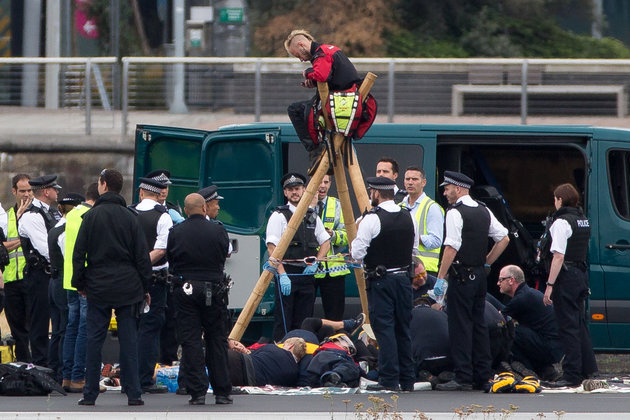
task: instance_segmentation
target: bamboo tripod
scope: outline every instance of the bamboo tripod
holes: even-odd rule
[[[370,202],[356,154],[351,144],[345,145],[352,140],[339,133],[335,133],[332,138],[332,146],[334,159],[333,166],[335,180],[344,218],[345,226],[349,244],[356,238],[357,230],[353,213],[344,166],[344,159],[348,164],[348,169],[354,192],[361,212],[371,209]],[[281,260],[305,215],[308,208],[331,164],[328,153],[324,151],[317,169],[308,184],[305,191],[278,244],[270,257],[270,262]],[[274,274],[264,269],[237,320],[230,334],[229,338],[236,340],[241,339]],[[355,266],[354,271],[360,298],[362,310],[366,317],[366,323],[369,323],[368,308],[364,274],[363,269]],[[366,98],[376,79],[375,74],[368,72],[359,90],[361,98]],[[318,82],[318,90],[321,103],[325,104],[328,99],[329,90],[327,83]],[[325,106],[321,106],[328,130],[331,129]],[[345,150],[353,156],[344,156]]]

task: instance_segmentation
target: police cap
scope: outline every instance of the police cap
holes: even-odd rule
[[[152,171],[145,175],[146,178],[152,178],[162,182],[163,183],[168,185],[173,183],[170,180],[171,174],[170,176],[170,171],[163,169],[158,169]]]
[[[63,188],[56,183],[57,175],[44,175],[42,176],[38,177],[28,180],[33,190],[51,188],[59,189]]]
[[[464,188],[469,189],[474,185],[474,181],[470,178],[462,173],[453,171],[444,171],[444,181],[440,185],[440,187],[451,184]]]
[[[139,188],[153,193],[160,194],[162,190],[166,189],[167,185],[161,181],[157,180],[153,178],[149,178],[141,177],[140,182]]]
[[[218,188],[215,184],[210,186],[206,187],[198,191],[198,194],[202,195],[202,196],[206,202],[208,202],[212,200],[221,200],[225,197],[218,195]]]
[[[58,204],[69,204],[75,206],[79,205],[81,202],[85,201],[85,197],[82,195],[78,193],[72,192],[67,192],[59,201],[58,199]]]
[[[395,181],[389,178],[383,177],[369,177],[366,179],[369,188],[379,190],[394,190],[396,185]]]
[[[281,179],[281,184],[283,189],[295,186],[302,185],[306,185],[306,177],[301,174],[295,172],[291,172],[284,175]]]

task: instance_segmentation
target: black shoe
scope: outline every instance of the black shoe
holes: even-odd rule
[[[367,385],[366,390],[369,391],[392,391],[396,392],[400,390],[398,386],[391,387],[385,386],[379,383],[375,384],[373,384]]]
[[[355,335],[365,322],[365,313],[360,313],[354,318],[342,321],[343,323],[343,328],[349,336]]]
[[[414,392],[414,383],[409,384],[401,385],[400,386],[400,390],[403,392]]]
[[[553,382],[545,382],[541,383],[544,387],[549,388],[561,388],[565,387],[574,388],[580,386],[582,383],[582,381],[573,381],[564,379],[560,379],[560,380]]]
[[[554,382],[560,379],[562,375],[562,374],[555,366],[551,365],[546,365],[540,372],[540,379],[541,379],[548,382]]]
[[[436,386],[436,390],[441,391],[471,391],[472,389],[472,384],[462,383],[460,383],[455,380],[451,380],[451,381],[444,383],[439,384]]]
[[[156,394],[167,393],[169,388],[165,387],[167,386],[154,384],[155,385],[147,386],[143,386],[142,389],[142,393]]]
[[[229,404],[233,404],[233,401],[231,397],[229,396],[217,395],[215,398],[215,403],[219,405]]]
[[[191,405],[205,405],[205,394],[195,397],[191,397],[188,402],[190,406]]]
[[[322,374],[321,382],[323,387],[338,387],[341,381],[341,378],[339,374],[335,372],[330,372],[323,375]]]
[[[432,389],[436,389],[435,388],[439,382],[438,378],[426,370],[420,370],[417,374],[415,379],[419,382],[429,382],[431,385]],[[412,387],[413,389],[413,385],[412,383]]]
[[[140,406],[144,405],[144,401],[140,398],[136,399],[128,399],[128,406]]]
[[[448,371],[443,371],[438,374],[438,379],[440,383],[445,383],[450,381],[455,380],[455,376],[454,372]]]
[[[83,398],[77,401],[79,402],[77,404],[81,406],[93,406],[95,405],[95,401],[94,400],[90,400]]]
[[[180,388],[179,386],[176,392],[176,395],[188,395],[188,391],[187,391],[186,387],[182,386]]]

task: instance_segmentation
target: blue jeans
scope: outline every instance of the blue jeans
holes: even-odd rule
[[[69,379],[77,382],[85,379],[86,339],[86,328],[87,302],[86,298],[79,295],[77,291],[71,290],[67,290],[68,311],[68,320],[63,347],[63,379]]]
[[[138,374],[137,343],[137,318],[138,304],[134,304],[115,307],[100,305],[88,300],[87,305],[87,342],[86,365],[86,383],[83,396],[87,401],[95,401],[99,394],[99,383],[101,372],[102,350],[111,318],[112,308],[116,315],[120,348],[119,358],[121,370],[121,375],[124,375],[125,389],[128,399],[140,399],[141,391]]]

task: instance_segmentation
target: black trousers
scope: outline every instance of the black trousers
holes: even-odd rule
[[[512,349],[513,360],[519,361],[529,368],[537,371],[562,359],[563,351],[558,340],[552,340],[545,338],[530,328],[517,324]]]
[[[412,353],[410,329],[412,305],[412,293],[411,282],[407,274],[388,274],[380,278],[367,280],[367,292],[370,321],[379,346],[378,360],[379,372],[379,383],[384,386],[393,388],[400,384],[403,389],[414,385],[415,379],[414,365]]]
[[[37,365],[41,366],[48,367],[49,321],[50,323],[50,307],[48,294],[50,275],[40,268],[35,269],[31,268],[28,272],[24,279],[28,296],[28,308],[30,319],[29,339],[31,348],[32,362]]]
[[[62,380],[63,358],[63,347],[69,311],[66,291],[63,287],[63,279],[57,277],[49,279],[49,295],[51,322],[52,328],[48,357],[49,360],[48,367],[55,371],[56,378],[59,382]]]
[[[291,280],[291,292],[287,297],[281,294],[279,285],[276,284],[273,337],[273,341],[281,341],[285,334],[289,331],[300,328],[302,323],[305,318],[312,317],[314,308],[315,296],[314,276],[292,276],[291,274],[301,273],[304,268],[285,265],[285,269]]]
[[[226,396],[230,394],[231,390],[230,374],[229,373],[226,319],[227,315],[227,307],[224,301],[214,295],[211,300],[212,306],[206,306],[205,282],[191,281],[192,293],[187,295],[181,286],[174,289],[174,297],[177,307],[177,324],[182,342],[182,364],[179,370],[184,370],[185,378],[185,387],[191,396],[196,397],[207,394],[208,382],[212,385],[214,396]],[[205,344],[205,358],[202,346],[201,337],[202,333]],[[208,374],[204,372],[204,367],[208,369]]]
[[[24,279],[5,283],[5,313],[12,335],[15,340],[15,356],[17,361],[28,363],[31,362],[31,356],[29,348],[29,296]]]
[[[567,270],[562,269],[553,287],[552,296],[554,310],[559,328],[558,334],[565,356],[563,363],[563,378],[571,382],[579,382],[597,371],[597,367],[587,323],[585,305],[588,294],[588,276],[586,272],[576,267],[569,266]]]
[[[315,290],[319,289],[321,297],[324,314],[324,318],[327,319],[337,321],[341,321],[343,318],[345,307],[345,276],[332,277],[327,274],[322,278],[315,278]]]
[[[447,303],[449,335],[451,350],[451,358],[458,383],[466,384],[483,385],[492,377],[491,367],[492,359],[490,348],[488,328],[484,320],[485,298],[487,288],[486,279],[483,267],[472,267],[470,273],[463,274],[461,279],[455,278],[450,279],[447,295]]]
[[[138,354],[138,364],[140,383],[141,387],[149,387],[154,384],[153,373],[154,375],[155,366],[158,361],[160,348],[160,333],[165,321],[166,292],[167,286],[165,283],[154,283],[149,290],[151,301],[149,312],[140,314],[137,336]]]
[[[289,116],[297,135],[307,151],[311,151],[317,148],[313,142],[308,129],[307,123],[308,114],[312,108],[313,99],[305,101],[301,101],[290,104],[287,110]]]
[[[167,291],[165,314],[165,321],[160,334],[160,353],[159,362],[163,364],[171,365],[173,361],[177,361],[178,357],[177,353],[179,344],[177,337],[176,314],[173,292],[169,287]]]

